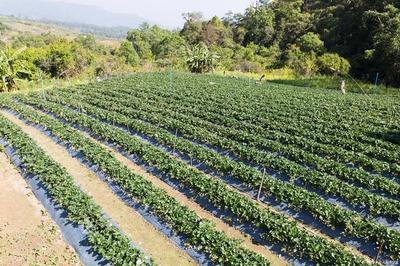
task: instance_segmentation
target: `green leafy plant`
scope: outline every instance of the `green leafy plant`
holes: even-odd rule
[[[219,56],[210,52],[206,46],[202,44],[200,44],[193,47],[193,49],[189,51],[189,57],[187,60],[187,64],[189,68],[189,70],[193,73],[206,73],[214,70],[216,63],[219,58]]]
[[[24,49],[15,50],[8,46],[7,45],[6,49],[0,50],[0,73],[2,86],[0,91],[6,92],[11,91],[17,90],[18,86],[17,81],[26,78],[30,78],[31,74],[26,66],[25,61],[20,59],[20,56],[23,50]]]

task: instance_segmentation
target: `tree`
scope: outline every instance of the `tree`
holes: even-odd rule
[[[384,78],[387,83],[400,86],[400,13],[400,9],[396,8],[392,5],[387,5],[384,12],[377,14],[373,14],[380,23],[380,30],[374,35],[373,42],[373,47],[371,57],[371,59],[377,67],[375,68],[376,72],[380,72],[382,77]]]
[[[189,54],[189,58],[187,60],[187,64],[189,68],[189,70],[193,73],[204,73],[209,72],[213,70],[216,64],[216,62],[219,57],[215,54],[211,53],[208,49],[204,44],[198,44],[191,50]]]
[[[342,75],[348,74],[350,70],[351,66],[349,62],[349,61],[344,58],[339,56],[338,54],[331,53],[327,53],[325,54],[324,54],[318,58],[318,63],[320,71],[321,74],[334,75],[332,74],[338,73]]]
[[[81,73],[85,68],[91,64],[93,60],[93,56],[89,51],[85,49],[73,42],[69,41],[65,39],[59,39],[48,46],[45,56],[38,63],[39,67],[46,73],[48,73],[54,78],[68,78],[77,74]]]
[[[219,17],[215,16],[212,19],[203,25],[203,42],[204,42],[209,46],[215,44],[219,45],[226,46],[230,45],[233,41],[233,36],[232,29],[228,26],[226,26],[222,20]]]
[[[186,40],[189,44],[193,45],[197,44],[202,41],[203,23],[203,17],[202,13],[198,12],[191,12],[189,13],[184,13],[182,17],[186,20],[185,21],[183,28],[180,33]]]
[[[314,52],[303,52],[297,45],[293,45],[288,49],[287,53],[286,58],[286,66],[287,66],[292,69],[298,74],[302,75],[306,75],[308,76],[314,74],[318,71],[317,58]]]
[[[273,10],[266,5],[263,5],[258,7],[249,7],[246,11],[244,15],[240,20],[239,25],[245,32],[243,41],[243,45],[246,45],[252,42],[259,45],[267,46],[271,45],[274,37],[274,22],[275,16]]]
[[[23,50],[15,50],[7,46],[5,49],[0,51],[0,73],[2,86],[1,90],[5,92],[10,91],[16,90],[18,88],[17,83],[18,80],[30,77],[30,73],[26,67],[23,60],[20,59],[20,55]]]
[[[124,58],[125,63],[130,65],[133,66],[138,66],[140,62],[140,59],[136,51],[133,47],[132,43],[127,40],[123,41],[122,41],[119,48],[117,53],[120,57]]]
[[[299,0],[277,0],[275,1],[266,1],[265,5],[268,5],[273,11],[275,18],[274,22],[275,34],[274,42],[279,45],[282,50],[286,49],[288,47],[292,44],[295,43],[298,38],[306,33],[312,28],[313,23],[312,19],[312,15],[306,8],[306,3],[311,1]]]
[[[312,32],[309,32],[299,38],[296,43],[300,48],[302,51],[307,52],[314,52],[318,54],[322,54],[325,50],[324,43],[320,38],[319,35]]]
[[[142,31],[138,29],[134,29],[134,30],[128,32],[127,40],[131,42],[134,48],[141,59],[146,60],[152,60],[153,58],[152,50],[151,49],[151,45],[144,35],[145,35]]]

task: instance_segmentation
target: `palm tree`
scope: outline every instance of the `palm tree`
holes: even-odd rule
[[[0,50],[0,66],[1,86],[0,91],[6,92],[13,91],[17,89],[17,81],[21,79],[29,77],[30,73],[27,67],[25,66],[24,61],[20,57],[21,52],[22,54],[23,49],[17,50],[16,51],[10,47],[7,46],[4,50]]]

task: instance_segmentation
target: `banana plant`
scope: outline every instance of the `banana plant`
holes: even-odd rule
[[[7,92],[17,90],[18,86],[17,81],[21,79],[26,78],[31,76],[30,72],[26,66],[24,60],[21,59],[20,56],[24,49],[15,50],[7,46],[4,50],[0,50],[0,67],[1,85],[0,92]]]
[[[199,44],[194,47],[190,52],[189,50],[189,57],[187,60],[187,64],[189,68],[192,73],[204,73],[212,71],[214,69],[216,62],[219,58],[219,56],[215,54],[210,52],[208,48],[203,44]]]

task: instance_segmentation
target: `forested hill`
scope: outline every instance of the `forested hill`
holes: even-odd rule
[[[262,1],[255,7],[248,8],[244,14],[227,16],[224,21],[228,24],[233,35],[233,40],[243,45],[248,45],[252,43],[266,47],[276,47],[277,64],[283,64],[291,53],[298,53],[297,48],[303,48],[303,52],[313,50],[316,54],[320,53],[321,44],[316,36],[310,35],[306,38],[300,39],[308,32],[316,33],[324,43],[324,48],[329,52],[338,53],[350,61],[352,68],[352,73],[358,77],[372,81],[377,72],[385,83],[400,86],[400,80],[400,23],[400,0],[373,1],[357,0],[276,0],[274,1]],[[313,55],[307,54],[300,61],[307,61],[312,66]],[[193,29],[193,25],[186,25],[184,30],[188,31]],[[207,28],[206,33],[213,31]]]

